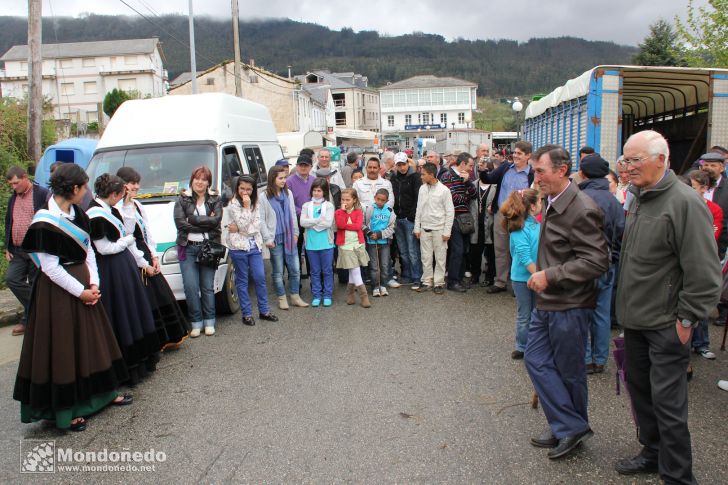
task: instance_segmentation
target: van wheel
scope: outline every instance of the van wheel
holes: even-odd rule
[[[216,308],[218,313],[225,314],[233,314],[238,312],[240,308],[235,282],[235,274],[232,262],[228,259],[227,261],[228,265],[224,284],[220,292],[216,294]]]

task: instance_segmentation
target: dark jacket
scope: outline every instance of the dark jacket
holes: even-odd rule
[[[728,213],[728,177],[723,175],[719,184],[715,187],[712,201],[720,206],[724,213],[723,226],[721,234],[718,241],[719,257],[722,259],[728,246],[728,216],[724,216]]]
[[[422,183],[420,174],[410,167],[405,175],[403,175],[397,171],[390,179],[393,188],[394,196],[394,212],[398,218],[405,218],[414,223],[418,199],[419,189]]]
[[[616,314],[619,324],[631,330],[658,330],[674,326],[677,319],[687,319],[693,322],[706,318],[719,301],[721,282],[720,264],[716,250],[711,215],[705,203],[695,191],[678,179],[671,170],[655,187],[641,191],[636,186],[629,189],[635,196],[634,202],[628,210],[617,283]]]
[[[501,187],[502,180],[508,170],[516,165],[514,163],[503,163],[492,171],[480,171],[479,176],[480,180],[489,184],[497,184],[497,186],[493,202],[493,206],[492,210],[493,214],[497,214],[499,209],[499,205],[498,203]],[[530,169],[528,175],[528,184],[529,188],[533,184],[534,178],[534,174],[533,169]]]
[[[329,187],[331,201],[334,206],[334,210],[340,209],[341,205],[341,188],[336,184],[330,184]]]
[[[17,193],[13,192],[9,199],[5,219],[5,241],[4,239],[5,248],[12,254],[14,254],[17,248],[13,245],[12,240],[13,211]],[[51,195],[49,190],[33,182],[33,212],[34,214],[40,209],[44,207]]]
[[[174,221],[178,233],[176,241],[176,245],[186,246],[188,242],[188,235],[190,232],[195,233],[207,233],[207,238],[214,242],[220,243],[221,239],[221,223],[223,211],[221,198],[217,195],[216,191],[208,191],[205,197],[205,201],[206,215],[198,215],[195,213],[196,207],[196,201],[191,192],[183,191],[180,195],[174,207]]]
[[[570,183],[564,192],[548,208],[548,202],[544,199],[543,211],[537,260],[537,268],[544,271],[548,282],[546,290],[536,295],[536,308],[545,311],[561,311],[579,308],[595,308],[597,295],[597,278],[609,269],[609,254],[606,241],[603,234],[603,216],[597,204],[588,196],[579,190],[575,183]]]
[[[593,199],[602,211],[604,218],[604,235],[611,253],[611,261],[615,266],[619,261],[619,257],[625,222],[624,209],[613,194],[609,190],[609,181],[605,178],[596,178],[594,179],[587,179],[579,185],[579,188]]]

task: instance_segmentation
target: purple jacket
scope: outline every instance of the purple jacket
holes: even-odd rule
[[[316,177],[309,175],[308,180],[305,181],[295,172],[288,177],[287,181],[288,189],[292,192],[297,216],[300,216],[301,210],[304,203],[311,200],[311,196],[310,194],[312,185]]]

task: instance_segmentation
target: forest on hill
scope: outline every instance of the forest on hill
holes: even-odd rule
[[[627,63],[637,48],[606,42],[589,41],[572,37],[530,39],[527,43],[508,40],[447,40],[440,35],[415,32],[399,36],[385,36],[373,31],[356,32],[348,28],[336,31],[320,25],[283,19],[240,22],[241,57],[246,62],[254,58],[256,65],[285,76],[290,64],[294,75],[321,68],[333,71],[353,71],[369,77],[370,86],[376,87],[420,74],[456,77],[479,83],[478,95],[491,97],[545,93],[596,65]],[[158,37],[161,42],[170,79],[189,69],[188,21],[186,16],[168,15],[146,19],[140,17],[87,15],[79,18],[61,17],[43,19],[43,43],[91,41]],[[197,68],[201,70],[233,57],[231,21],[198,16],[195,20]],[[0,16],[0,53],[6,52],[12,45],[27,44],[27,18]]]

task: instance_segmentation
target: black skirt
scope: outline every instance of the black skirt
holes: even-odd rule
[[[161,345],[155,326],[153,315],[141,277],[134,258],[129,250],[126,249],[120,253],[109,255],[96,254],[100,282],[101,300],[112,324],[121,351],[130,373],[130,383],[134,384],[148,373],[156,369]]]
[[[162,350],[175,349],[186,339],[191,329],[189,322],[179,306],[170,287],[162,273],[150,277],[142,273],[148,299],[151,307],[158,338],[162,346]]]

